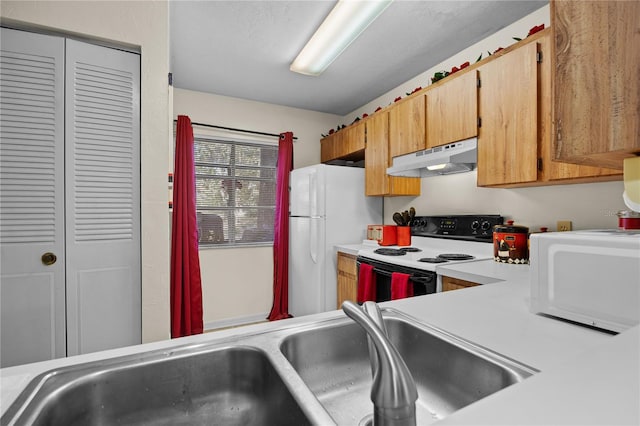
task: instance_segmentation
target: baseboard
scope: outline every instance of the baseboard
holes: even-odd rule
[[[266,319],[270,313],[266,312],[264,313],[240,317],[228,318],[223,319],[214,321],[205,322],[204,327],[205,332],[211,331],[219,329],[235,327],[255,323],[267,321]]]

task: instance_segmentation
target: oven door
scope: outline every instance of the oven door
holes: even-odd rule
[[[437,276],[435,272],[418,269],[410,268],[367,258],[362,256],[358,256],[357,261],[358,272],[361,264],[367,264],[373,266],[376,277],[376,302],[391,301],[391,279],[392,273],[397,272],[404,273],[410,275],[410,282],[413,286],[414,296],[436,293]]]

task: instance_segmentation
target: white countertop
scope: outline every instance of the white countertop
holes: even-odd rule
[[[528,282],[530,267],[528,264],[512,264],[500,263],[493,260],[482,260],[473,262],[449,264],[445,264],[441,266],[437,266],[436,272],[440,275],[452,277],[482,284],[492,284],[500,281],[521,282]]]
[[[640,326],[615,336],[585,327],[529,313],[528,308],[529,288],[527,266],[498,264],[492,261],[479,261],[443,267],[439,273],[467,280],[489,284],[466,289],[382,303],[412,316],[540,370],[532,377],[464,408],[436,424],[640,424]],[[308,320],[343,315],[340,310],[321,314],[243,327],[195,336],[4,369],[0,370],[1,408],[3,413],[28,381],[41,372],[65,365],[196,342],[213,341],[244,333],[251,333],[304,323]]]
[[[365,248],[370,247],[380,247],[376,241],[370,240],[366,240],[361,243],[351,244],[341,244],[334,246],[336,250],[344,253],[353,255],[357,255],[359,251]]]

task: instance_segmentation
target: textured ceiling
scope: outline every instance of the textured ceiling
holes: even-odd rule
[[[455,1],[395,1],[318,78],[290,72],[289,65],[336,3],[332,1],[194,1],[171,0],[170,5],[170,58],[175,87],[341,115],[345,115],[482,39],[547,4],[548,0],[532,1]]]

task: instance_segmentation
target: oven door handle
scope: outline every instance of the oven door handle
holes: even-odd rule
[[[411,275],[410,274],[409,279],[414,282],[425,283],[429,283],[433,281],[433,277],[431,276],[425,276]],[[374,268],[373,271],[375,273],[391,277],[393,273],[388,271],[377,268]]]
[[[423,283],[425,283],[424,284],[433,282],[433,277],[431,276],[410,276],[410,280],[414,282]]]

